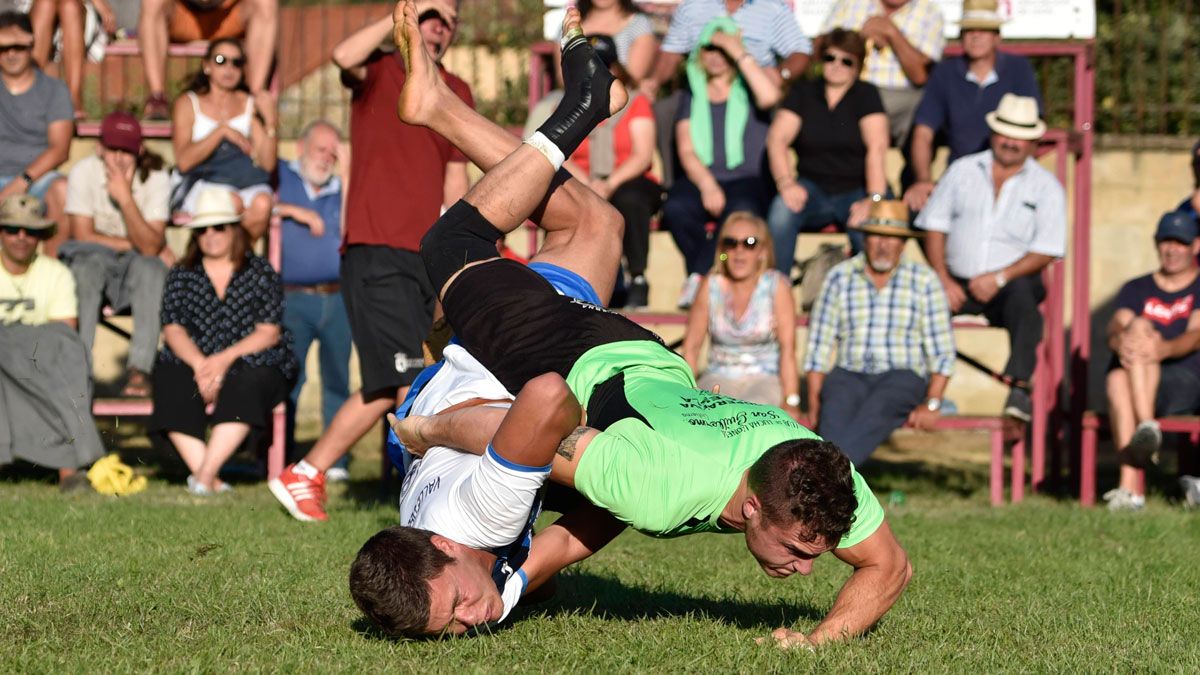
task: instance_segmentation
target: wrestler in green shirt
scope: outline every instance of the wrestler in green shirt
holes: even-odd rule
[[[670,537],[702,532],[737,532],[720,524],[719,517],[748,468],[771,447],[792,439],[820,439],[781,410],[772,406],[750,403],[691,387],[670,377],[636,376],[627,370],[622,392],[627,414],[590,440],[575,472],[575,488],[588,499],[639,531],[656,536]],[[838,547],[849,547],[866,539],[883,521],[883,510],[861,475],[851,467],[857,506],[850,531],[839,541]]]

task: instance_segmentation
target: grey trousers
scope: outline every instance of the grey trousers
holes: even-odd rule
[[[100,317],[101,308],[106,301],[118,310],[131,309],[134,324],[127,367],[150,373],[156,358],[161,328],[161,305],[167,268],[159,258],[141,255],[132,251],[77,251],[70,256],[70,267],[77,285],[79,332],[90,355],[94,344],[96,328]]]
[[[857,465],[864,463],[879,445],[886,441],[892,432],[904,424],[910,412],[923,401],[927,390],[927,381],[911,370],[894,370],[872,375],[835,368],[825,378],[820,395],[821,400],[818,433],[825,439],[835,444]]]
[[[892,88],[878,87],[883,105],[888,116],[891,143],[893,147],[904,149],[915,117],[915,113],[922,96],[923,88]]]

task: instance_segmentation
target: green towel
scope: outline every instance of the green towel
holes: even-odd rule
[[[697,46],[690,55],[686,69],[689,86],[692,96],[690,115],[690,132],[696,154],[705,166],[711,166],[713,161],[713,146],[714,140],[712,126],[711,105],[707,96],[707,76],[699,61],[699,55],[702,48],[711,44],[711,36],[718,31],[734,34],[741,30],[730,17],[717,17],[707,24],[702,31]],[[733,170],[744,162],[743,139],[751,109],[749,93],[741,75],[736,74],[726,105],[725,120],[725,148],[726,168]]]

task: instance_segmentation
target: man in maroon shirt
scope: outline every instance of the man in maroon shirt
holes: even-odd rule
[[[343,83],[352,90],[350,137],[352,148],[341,272],[341,288],[360,362],[362,389],[350,396],[307,456],[269,483],[273,495],[300,521],[325,521],[325,471],[404,397],[411,382],[423,367],[422,342],[431,325],[435,297],[418,252],[422,237],[438,217],[443,206],[455,203],[468,189],[466,158],[444,138],[427,129],[406,124],[397,117],[396,105],[407,74],[400,54],[380,51],[379,46],[393,34],[392,13],[348,37],[333,50],[332,60],[341,68]],[[418,5],[420,28],[427,49],[439,61],[450,45],[456,29],[456,0],[422,0]],[[441,74],[453,92],[474,107],[469,85],[442,68]]]

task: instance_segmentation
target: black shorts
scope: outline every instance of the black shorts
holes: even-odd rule
[[[450,285],[443,297],[443,305],[448,321],[462,345],[486,367],[512,393],[518,393],[528,380],[548,372],[555,372],[565,378],[576,361],[586,352],[596,346],[620,341],[649,340],[663,344],[658,336],[620,314],[586,302],[561,295],[541,276],[520,263],[504,258],[466,268]]]
[[[414,252],[383,246],[358,245],[347,248],[341,259],[341,290],[360,364],[362,390],[368,397],[384,393],[394,394],[394,389],[411,384],[423,367],[422,344],[431,327],[435,296],[420,256]]]
[[[193,370],[187,365],[159,360],[152,373],[153,395],[153,412],[149,425],[149,432],[179,432],[204,441],[209,426],[229,422],[243,422],[260,431],[267,428],[273,408],[289,395],[291,384],[280,369],[270,366],[243,368],[227,373],[219,393],[211,417],[205,413],[206,404],[201,397],[193,377]]]

